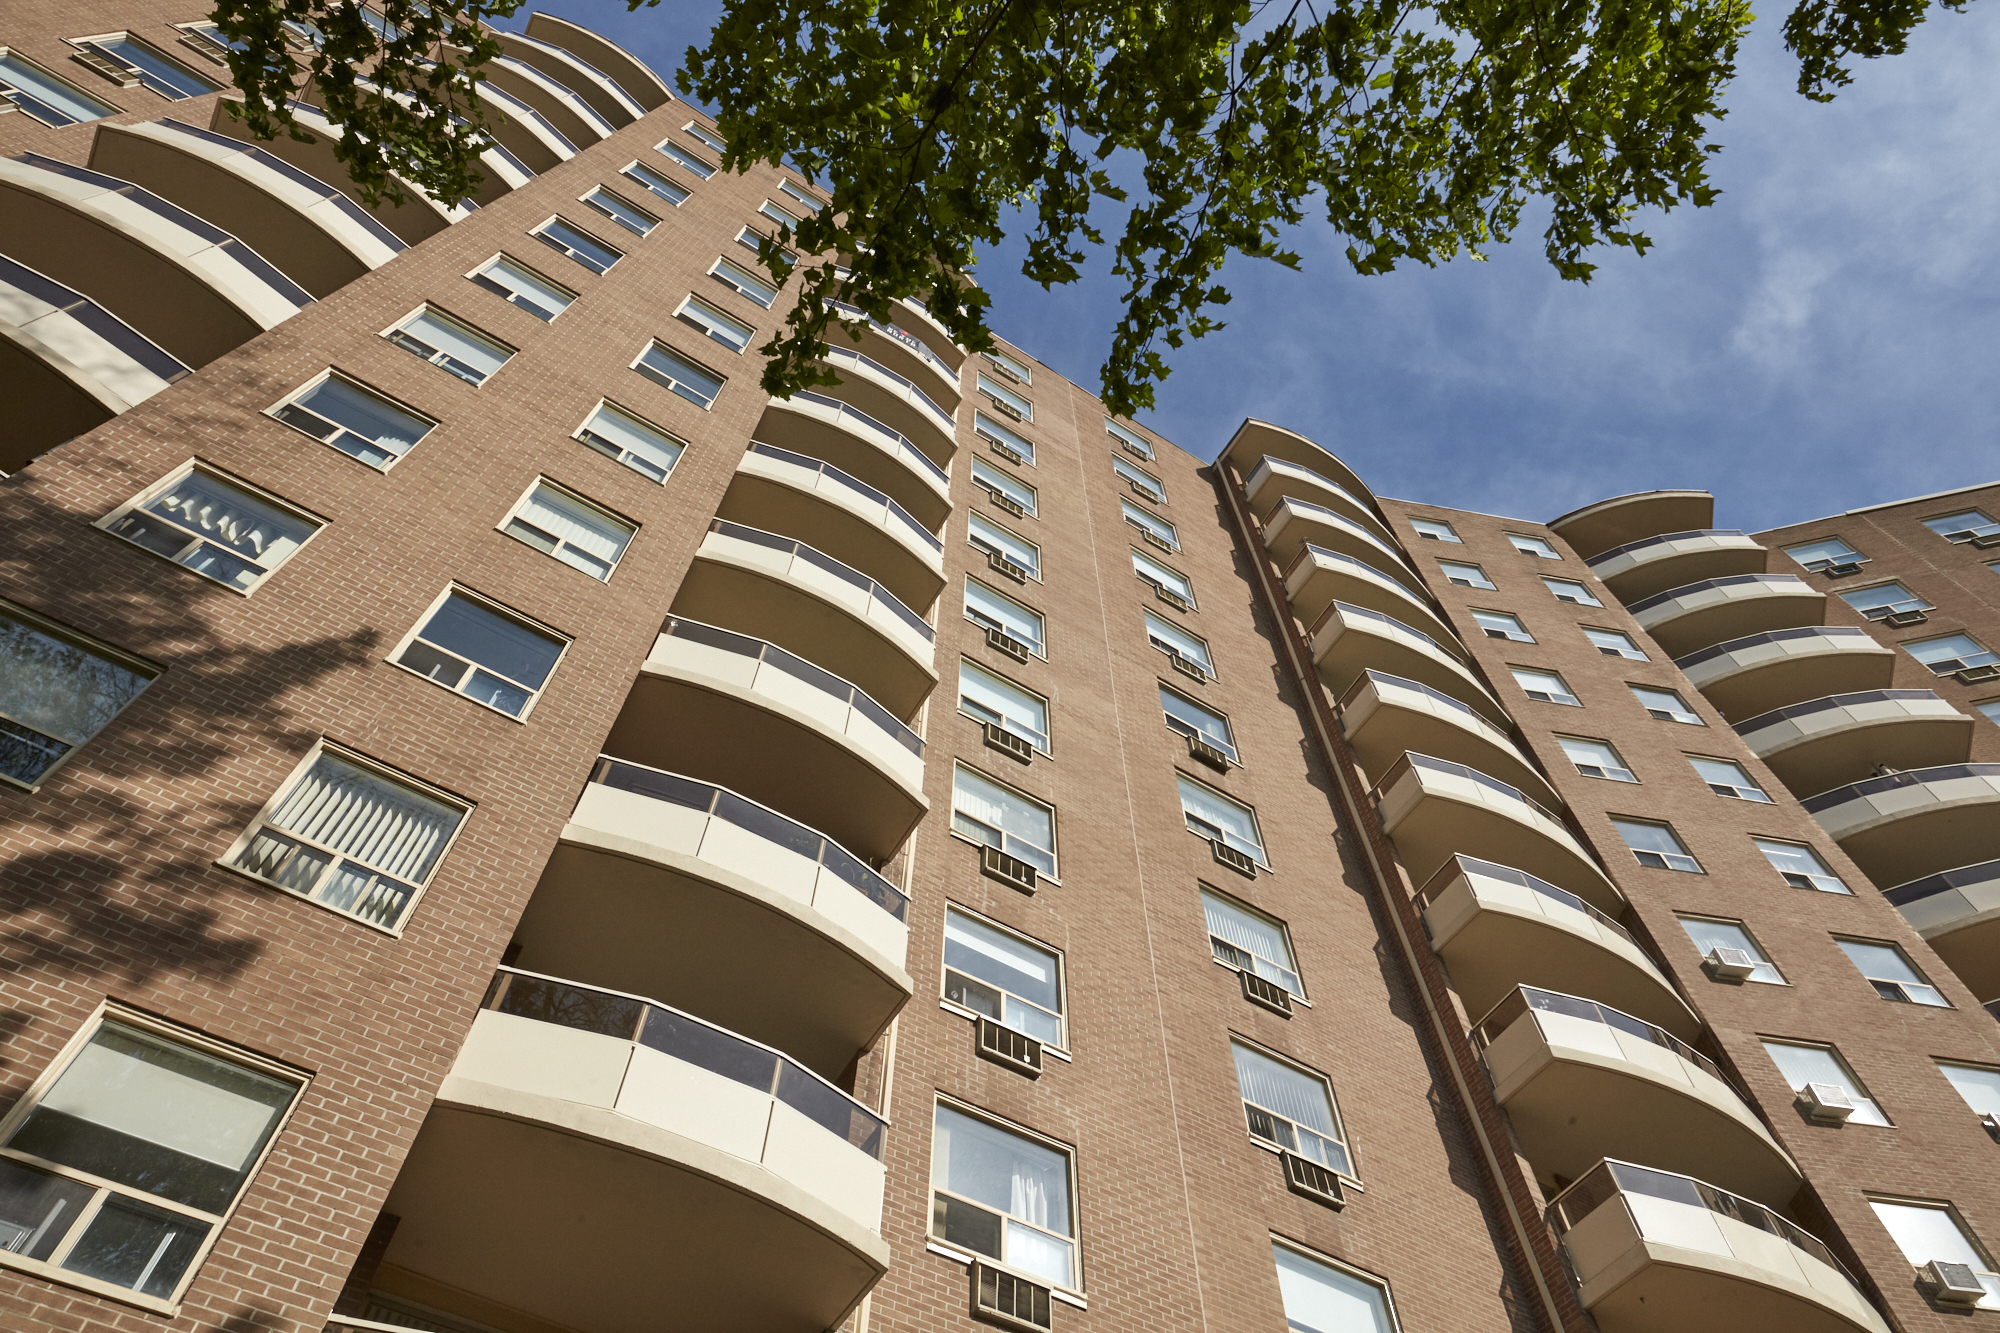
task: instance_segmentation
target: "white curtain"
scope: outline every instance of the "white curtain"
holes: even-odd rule
[[[273,813],[269,826],[314,840],[407,883],[421,885],[427,878],[465,811],[429,798],[324,752]]]
[[[613,520],[543,484],[538,487],[518,513],[518,517],[609,565],[617,563],[630,537],[630,531]]]

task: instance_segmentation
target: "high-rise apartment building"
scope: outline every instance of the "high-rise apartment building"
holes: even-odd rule
[[[754,263],[758,236],[824,202],[796,173],[718,171],[715,129],[640,61],[575,24],[536,14],[488,72],[498,137],[478,199],[364,208],[326,144],[242,138],[213,30],[193,11],[137,0],[111,7],[15,5],[0,20],[0,385],[0,858],[7,922],[0,990],[0,1326],[24,1330],[394,1333],[931,1333],[959,1329],[1524,1333],[1976,1329],[2000,1303],[2000,911],[2000,486],[1898,503],[1758,535],[1716,530],[1706,492],[1646,492],[1538,523],[1383,498],[1330,452],[1251,420],[1206,465],[1014,348],[969,357],[915,304],[833,345],[837,386],[772,400],[754,354],[790,303]]]

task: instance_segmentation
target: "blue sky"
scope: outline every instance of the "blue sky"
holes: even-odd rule
[[[1540,520],[1604,496],[1658,487],[1705,486],[1717,494],[1717,524],[1757,529],[2000,477],[2000,116],[2000,7],[1974,6],[1964,15],[1932,12],[1905,56],[1861,64],[1854,84],[1826,106],[1800,99],[1778,32],[1785,10],[1773,7],[1748,40],[1721,129],[1717,205],[1644,220],[1657,245],[1645,258],[1607,251],[1591,284],[1562,283],[1542,259],[1537,220],[1489,259],[1363,278],[1346,267],[1343,240],[1322,223],[1298,229],[1303,273],[1245,260],[1227,267],[1229,329],[1178,350],[1147,424],[1200,456],[1211,457],[1246,415],[1294,428],[1340,454],[1380,493]],[[983,261],[978,278],[994,299],[994,329],[1091,389],[1117,315],[1118,288],[1102,263],[1086,282],[1050,293],[1021,277],[1011,245]],[[668,74],[714,20],[716,0],[672,0],[630,16],[616,0],[562,0],[546,8],[608,34]]]

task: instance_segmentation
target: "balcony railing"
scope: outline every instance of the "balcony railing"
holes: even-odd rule
[[[943,544],[939,537],[927,529],[899,503],[885,493],[863,482],[831,463],[775,446],[752,440],[748,450],[798,467],[815,471],[830,483],[868,504],[883,506],[886,522],[904,530],[922,545],[934,552],[942,552]]]
[[[1373,504],[1356,496],[1346,487],[1316,471],[1291,461],[1267,456],[1263,461],[1275,471],[1281,468],[1297,473],[1341,496],[1362,511],[1371,515],[1375,513]]]
[[[1729,587],[1763,584],[1773,589],[1800,590],[1810,593],[1815,591],[1794,575],[1760,573],[1714,578],[1672,588],[1628,604],[1627,610],[1635,616],[1649,609],[1697,592]]]
[[[1850,638],[1856,641],[1853,646],[1865,648],[1872,647],[1875,640],[1865,631],[1854,627],[1812,626],[1766,632],[1743,637],[1714,645],[1674,660],[1675,666],[1685,672],[1706,662],[1749,647],[1793,640]]]
[[[1576,895],[1525,872],[1460,853],[1435,873],[1416,897],[1417,909],[1422,912],[1460,876],[1477,876],[1523,887],[1562,906],[1585,914],[1599,926],[1645,952],[1628,930],[1613,918]]]
[[[1918,902],[1928,902],[1931,908],[1926,914],[1942,919],[1970,916],[1989,909],[1972,901],[1963,891],[1970,888],[1984,888],[1988,896],[2000,901],[2000,859],[1980,864],[1958,867],[1883,890],[1883,897],[1899,908]],[[1932,902],[1941,895],[1951,895],[1948,899]]]
[[[1562,827],[1562,822],[1555,814],[1516,788],[1465,765],[1409,751],[1393,766],[1375,786],[1372,793],[1378,803],[1383,795],[1391,789],[1403,774],[1414,768],[1463,779],[1511,799],[1521,802],[1546,819]]]
[[[601,755],[588,781],[708,815],[822,866],[897,921],[906,921],[909,899],[892,883],[829,837],[730,790],[624,760]]]
[[[1821,793],[1800,803],[1807,812],[1815,815],[1848,802],[1908,787],[1963,778],[1977,777],[2000,779],[2000,763],[1964,763],[1912,770],[1869,779]]]
[[[499,969],[482,1005],[484,1009],[576,1030],[627,1040],[771,1096],[875,1160],[881,1161],[886,1121],[837,1087],[780,1052],[653,1000],[508,968]]]
[[[917,357],[943,377],[954,384],[958,382],[958,375],[924,342],[901,328],[875,320],[859,307],[839,300],[828,300],[826,304],[854,319],[866,323],[876,331],[890,338]]]
[[[955,422],[954,414],[944,409],[911,379],[867,355],[847,349],[829,346],[826,353],[826,360],[861,365],[909,390],[924,406],[939,417],[948,427]]]
[[[1384,626],[1416,638],[1446,657],[1455,656],[1433,637],[1387,614],[1335,599],[1321,612],[1308,632],[1308,639],[1315,638],[1328,620],[1337,613],[1345,619],[1360,619]]]
[[[713,519],[708,527],[711,532],[789,554],[814,566],[865,593],[920,636],[928,644],[934,643],[935,629],[878,582],[806,543],[721,519]]]
[[[919,449],[907,437],[856,407],[823,394],[808,390],[800,390],[791,396],[852,419],[851,428],[860,434],[874,437],[901,460],[945,486],[949,486],[949,474]]]
[[[191,369],[116,316],[78,292],[0,254],[0,283],[11,287],[66,314],[159,379],[171,384],[191,374]]]
[[[1590,558],[1586,563],[1593,568],[1622,554],[1638,551],[1651,546],[1698,537],[1745,537],[1745,533],[1740,530],[1718,529],[1697,529],[1647,537],[1606,550]]]
[[[1395,578],[1356,558],[1308,542],[1303,544],[1299,554],[1285,572],[1287,581],[1300,563],[1315,557],[1349,567],[1367,576],[1388,583],[1411,600],[1429,610],[1429,598],[1414,591]]]
[[[1484,1049],[1526,1013],[1544,1012],[1591,1021],[1669,1050],[1728,1086],[1734,1087],[1712,1060],[1661,1027],[1592,1000],[1523,985],[1494,1006],[1471,1030],[1475,1043]]]
[[[1379,683],[1416,692],[1464,717],[1467,725],[1483,732],[1493,730],[1493,724],[1481,714],[1464,703],[1420,682],[1373,668],[1367,668],[1356,680],[1339,702],[1343,710],[1364,690],[1371,684]]]
[[[342,192],[262,148],[165,116],[156,124],[221,148],[243,155],[263,168],[279,175],[326,200],[351,221],[393,251],[400,252],[409,248],[408,244]]]
[[[1941,703],[1945,702],[1934,691],[1884,689],[1829,696],[1771,710],[1732,726],[1739,735],[1747,735],[1780,722],[1811,715],[1815,713],[1875,702],[1902,700],[1928,700]],[[1853,633],[1865,635],[1863,631],[1853,629]]]

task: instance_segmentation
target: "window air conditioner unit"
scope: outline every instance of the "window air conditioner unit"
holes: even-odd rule
[[[1226,773],[1230,766],[1229,758],[1221,749],[1193,735],[1187,737],[1190,757],[1220,772]]]
[[[976,1261],[972,1266],[973,1318],[1024,1333],[1049,1333],[1052,1327],[1050,1290]]]
[[[1257,862],[1247,854],[1227,845],[1221,838],[1212,838],[1210,841],[1214,857],[1217,862],[1249,878],[1255,878],[1257,871]]]
[[[1128,486],[1132,493],[1154,504],[1164,503],[1164,496],[1156,493],[1135,481],[1128,480]]]
[[[987,439],[989,450],[996,455],[1017,466],[1025,462],[1025,456],[1008,445],[995,440]]]
[[[1970,684],[1984,683],[2000,679],[2000,664],[1988,664],[1963,668],[1954,673],[1954,678],[1961,683]]]
[[[1849,576],[1861,572],[1862,563],[1854,561],[1833,563],[1824,567],[1823,572],[1831,579],[1835,579]]]
[[[989,498],[993,504],[1004,512],[1016,517],[1025,517],[1025,507],[1006,494],[995,488],[990,488],[988,492]]]
[[[1991,549],[1995,547],[2000,547],[2000,533],[1990,533],[1971,537],[1969,544],[1980,549]]]
[[[1150,456],[1145,451],[1120,437],[1114,436],[1121,448],[1139,458],[1150,461]]]
[[[1009,367],[998,362],[987,359],[988,365],[1003,377],[1015,383],[1023,383],[1021,377]]]
[[[1912,610],[1908,611],[1893,613],[1884,617],[1882,623],[1891,627],[1905,627],[1925,623],[1928,619],[1927,613],[1922,610]]]
[[[1972,1306],[1986,1297],[1987,1293],[1971,1266],[1934,1259],[1918,1269],[1921,1282],[1937,1303],[1958,1306]]]
[[[1175,548],[1165,539],[1148,529],[1138,528],[1142,539],[1159,549],[1164,551],[1173,552]]]
[[[1169,588],[1156,584],[1154,588],[1158,599],[1181,611],[1186,612],[1193,610],[1193,602]]]
[[[1023,763],[1032,763],[1035,749],[1026,738],[1019,736],[996,723],[984,722],[983,726],[985,745],[998,750]]]
[[[1324,1167],[1288,1151],[1280,1153],[1288,1190],[1337,1211],[1344,1208],[1345,1202],[1339,1178]]]
[[[1028,646],[997,628],[986,627],[986,640],[989,647],[1021,663],[1026,663],[1031,655]]]
[[[990,397],[989,401],[995,409],[1011,419],[1018,422],[1024,420],[1024,414],[1010,403],[996,397]]]
[[[1979,1115],[1979,1122],[1989,1135],[2000,1142],[2000,1116],[1992,1112],[1986,1112]]]
[[[982,874],[1026,893],[1035,893],[1038,876],[1037,868],[990,845],[982,845],[980,867]]]
[[[1033,1079],[1040,1077],[1043,1069],[1042,1045],[1038,1040],[1003,1026],[982,1015],[977,1019],[976,1030],[977,1055]]]
[[[1208,679],[1206,671],[1198,664],[1175,651],[1169,649],[1168,656],[1174,670],[1194,680],[1205,683]]]
[[[1798,1094],[1798,1102],[1806,1110],[1808,1117],[1814,1121],[1833,1124],[1844,1123],[1857,1108],[1845,1089],[1836,1085],[1809,1082]]]
[[[1752,975],[1758,962],[1747,950],[1717,946],[1704,958],[1704,967],[1713,978],[1720,980],[1743,980]]]
[[[1244,998],[1252,1003],[1288,1018],[1292,1015],[1292,1003],[1290,993],[1278,985],[1247,970],[1238,969]]]
[[[994,571],[1018,583],[1025,583],[1028,576],[1027,569],[996,551],[988,551],[988,566]]]

